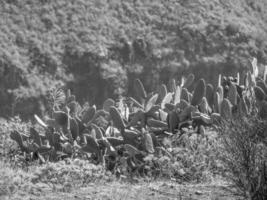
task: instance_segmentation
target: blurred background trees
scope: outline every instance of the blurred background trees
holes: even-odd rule
[[[81,104],[87,101],[91,104],[101,105],[107,97],[117,98],[121,95],[131,95],[133,91],[132,85],[134,78],[139,77],[148,91],[155,90],[161,82],[167,84],[172,77],[178,80],[183,76],[193,72],[197,79],[204,78],[210,83],[216,83],[218,74],[233,75],[250,67],[249,59],[253,56],[257,58],[260,66],[267,65],[267,25],[267,2],[263,0],[253,1],[249,0],[223,1],[214,0],[208,1],[201,0],[189,1],[166,1],[162,0],[150,1],[133,1],[99,0],[91,1],[81,0],[77,1],[61,0],[56,1],[46,0],[13,1],[3,0],[0,5],[0,116],[5,117],[19,114],[26,119],[34,113],[44,114],[46,106],[45,99],[48,91],[52,88],[62,86],[70,88]]]

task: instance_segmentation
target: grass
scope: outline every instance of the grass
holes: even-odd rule
[[[90,179],[86,179],[87,183],[82,183],[85,179],[86,175],[86,168],[80,169],[85,175],[84,177],[77,176],[77,165],[74,163],[67,164],[63,162],[55,164],[50,164],[43,166],[30,166],[27,170],[17,169],[1,161],[1,174],[0,179],[1,199],[63,199],[82,199],[86,198],[91,199],[103,199],[107,200],[128,199],[205,199],[228,199],[230,198],[235,199],[225,188],[230,186],[225,182],[213,182],[197,184],[180,184],[175,181],[165,180],[152,181],[141,179],[132,184],[129,180],[118,180],[111,176],[106,174],[102,177],[95,171],[95,167],[88,165],[87,169],[91,174]],[[68,171],[68,173],[64,176],[61,175]],[[66,180],[71,177],[71,181]],[[56,167],[56,171],[52,170]],[[61,182],[64,178],[64,183]],[[61,176],[59,179],[55,178]]]

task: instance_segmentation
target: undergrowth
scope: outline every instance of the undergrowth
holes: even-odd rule
[[[220,139],[221,145],[219,150],[220,152],[219,158],[224,166],[225,172],[222,174],[231,181],[240,194],[246,198],[253,200],[263,200],[267,198],[267,122],[259,119],[255,116],[239,116],[233,119],[224,121],[219,128]]]

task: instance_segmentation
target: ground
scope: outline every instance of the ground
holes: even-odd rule
[[[178,184],[174,182],[170,181],[159,181],[147,183],[141,183],[135,184],[120,182],[109,182],[103,183],[100,181],[99,183],[95,183],[89,184],[85,187],[82,187],[78,189],[74,189],[70,191],[53,191],[46,185],[42,185],[36,186],[40,189],[30,194],[21,191],[11,196],[7,196],[2,199],[27,199],[32,200],[36,199],[41,200],[58,200],[62,199],[67,200],[78,199],[76,200],[84,199],[97,200],[95,199],[103,200],[136,199],[144,199],[149,200],[155,199],[157,200],[162,199],[167,200],[178,199],[185,200],[189,199],[196,200],[234,200],[239,198],[228,191],[230,186],[223,182],[219,183],[199,184]]]

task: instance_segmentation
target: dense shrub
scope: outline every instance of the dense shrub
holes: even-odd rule
[[[263,200],[267,198],[267,121],[263,121],[254,116],[238,116],[228,121],[224,121],[219,128],[220,140],[222,145],[220,149],[220,159],[225,168],[226,172],[223,175],[231,180],[234,186],[240,194],[249,199],[254,200]]]

